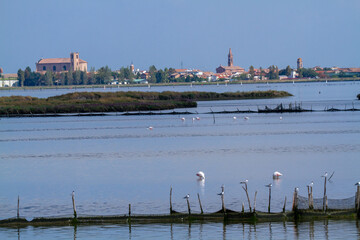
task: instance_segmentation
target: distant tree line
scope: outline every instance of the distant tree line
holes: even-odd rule
[[[80,71],[73,71],[71,70],[66,72],[56,73],[48,71],[44,74],[34,71],[32,71],[30,67],[26,67],[25,70],[19,69],[17,75],[19,82],[19,86],[23,87],[26,86],[44,86],[63,85],[61,86],[70,85],[85,85],[108,84],[113,80],[117,80],[120,82],[125,82],[133,83],[134,79],[141,79],[141,73],[139,72],[135,74],[129,67],[121,67],[119,71],[113,71],[107,66],[98,69],[96,72],[94,68],[90,68],[90,72]],[[175,78],[171,78],[171,74],[176,73],[174,68],[155,69],[157,68],[153,65],[149,67],[147,82],[152,83],[186,82],[199,81],[205,80],[195,76],[191,76]]]

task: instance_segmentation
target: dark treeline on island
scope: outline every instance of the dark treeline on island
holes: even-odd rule
[[[168,110],[178,108],[189,108],[198,106],[196,101],[227,100],[244,99],[269,98],[274,98],[292,96],[288,93],[283,91],[273,91],[236,92],[217,93],[213,92],[169,92],[171,91],[162,92],[78,92],[46,98],[46,99],[27,96],[22,96],[0,97],[0,116],[17,116],[39,114],[81,113],[125,112],[132,111],[141,111]]]

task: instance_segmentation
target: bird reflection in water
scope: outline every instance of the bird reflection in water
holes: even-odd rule
[[[205,179],[198,179],[197,182],[199,190],[199,191],[203,196],[205,193]]]

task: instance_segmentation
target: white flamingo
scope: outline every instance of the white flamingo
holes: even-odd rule
[[[280,178],[283,174],[277,171],[276,170],[273,174],[273,178],[276,179]]]
[[[199,178],[199,180],[204,180],[205,178],[205,174],[201,171],[200,171],[196,173],[196,176],[200,177]]]

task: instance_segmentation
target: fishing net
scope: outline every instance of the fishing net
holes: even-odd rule
[[[343,209],[354,209],[355,207],[355,196],[351,197],[342,199],[327,199],[328,203],[328,209],[338,209],[336,210]],[[309,200],[307,197],[299,196],[298,197],[298,209],[309,209]],[[315,198],[314,197],[313,202],[314,209],[323,209],[323,202],[324,204],[323,198]]]

